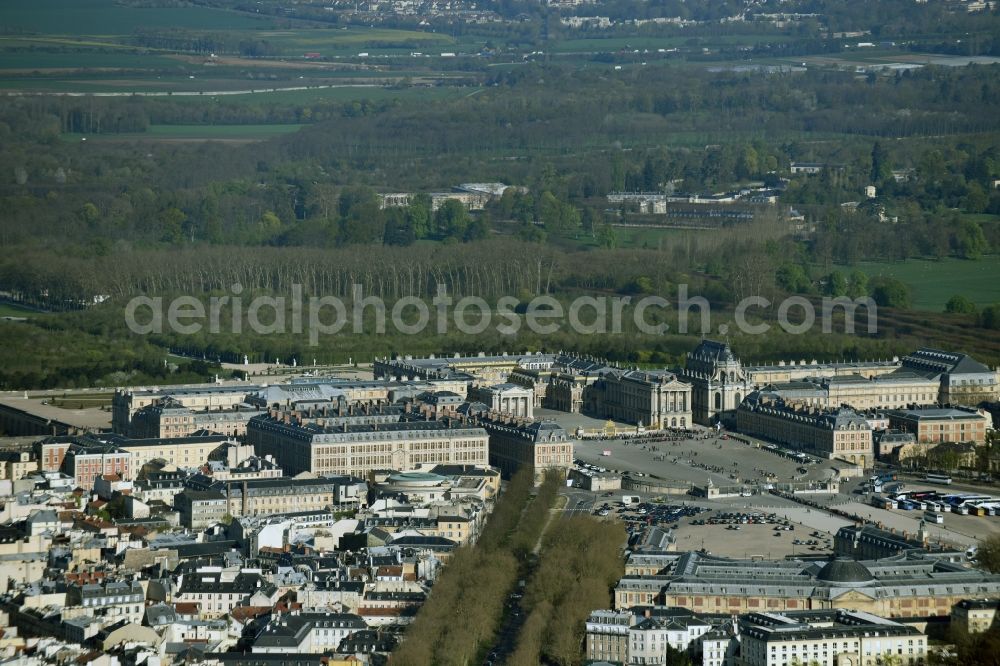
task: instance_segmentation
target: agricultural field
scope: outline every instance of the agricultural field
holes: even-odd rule
[[[981,307],[1000,302],[1000,282],[997,278],[1000,273],[1000,256],[992,255],[975,261],[949,258],[937,261],[913,259],[901,262],[889,263],[864,262],[841,270],[860,269],[871,277],[884,276],[898,279],[911,287],[913,309],[936,312],[943,311],[945,304],[953,295],[962,294]]]
[[[3,7],[4,27],[8,33],[16,32],[67,35],[84,35],[103,36],[128,35],[141,28],[162,27],[227,30],[271,26],[271,20],[258,18],[248,14],[194,6],[166,7],[145,7],[123,6],[112,0],[4,0]]]
[[[429,56],[435,50],[457,48],[457,39],[447,35],[398,29],[345,27],[341,28],[326,28],[266,31],[242,31],[232,33],[241,39],[253,39],[265,41],[275,49],[278,54],[286,56],[301,56],[306,53],[318,53],[321,57],[340,56],[355,56],[363,51],[372,54],[406,53],[427,50]],[[479,42],[466,41],[463,46],[470,48],[479,48]]]
[[[681,36],[671,37],[599,37],[556,40],[549,49],[553,53],[602,53],[637,50],[648,50],[652,55],[659,49],[669,49],[686,47],[709,48],[737,45],[753,45],[765,42],[788,42],[791,38],[785,35],[769,35],[724,35],[709,37],[698,37],[694,38]]]
[[[403,78],[430,77],[436,81],[450,74],[436,71],[441,51],[480,50],[483,40],[409,30],[318,25],[195,6],[147,8],[120,4],[114,0],[7,0],[2,8],[2,22],[7,33],[0,37],[0,91],[59,94],[181,92],[205,93],[321,85],[340,79],[373,79],[363,83],[386,84]],[[222,49],[218,54],[192,51],[187,43],[136,41],[139,31],[152,29],[208,39]],[[242,54],[245,43],[259,46],[266,54],[256,58]],[[427,58],[410,57],[413,52],[426,52]],[[406,57],[391,63],[389,57]]]

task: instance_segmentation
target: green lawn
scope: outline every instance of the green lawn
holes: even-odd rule
[[[0,317],[27,317],[38,316],[44,313],[39,313],[38,311],[9,302],[0,302]]]
[[[881,275],[899,279],[910,286],[914,309],[941,312],[945,304],[953,295],[962,294],[981,307],[990,304],[1000,302],[1000,254],[975,261],[948,259],[939,261],[923,260],[908,260],[904,262],[888,263],[863,262],[852,268],[858,268],[873,277]]]

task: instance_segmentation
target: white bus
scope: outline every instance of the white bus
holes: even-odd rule
[[[924,481],[928,483],[933,483],[937,484],[950,485],[952,481],[951,477],[946,475],[940,474],[926,474]]]
[[[924,514],[924,519],[929,522],[937,524],[944,524],[944,517],[942,513],[935,511],[927,510]]]

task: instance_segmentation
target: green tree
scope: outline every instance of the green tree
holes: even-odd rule
[[[979,542],[976,552],[976,562],[979,567],[991,573],[1000,573],[1000,535],[993,534],[987,537]]]
[[[469,218],[467,210],[461,202],[455,199],[447,199],[437,210],[434,218],[436,231],[442,237],[462,240],[469,222]]]
[[[171,243],[180,243],[183,239],[183,226],[187,219],[187,215],[181,210],[175,207],[170,207],[163,210],[159,215],[162,232],[161,239]]]
[[[280,232],[283,224],[277,214],[272,211],[265,211],[262,215],[258,223],[259,232],[262,239],[270,239]]]
[[[859,270],[855,270],[851,272],[848,282],[848,288],[847,295],[852,298],[860,298],[869,294],[869,279],[867,274]]]
[[[736,176],[741,179],[747,179],[752,177],[757,174],[759,170],[758,163],[759,163],[757,151],[750,145],[744,145],[741,150],[736,163]]]
[[[846,296],[848,290],[848,283],[847,279],[841,271],[834,271],[828,275],[826,282],[826,293],[831,296],[836,297]]]
[[[430,197],[426,194],[417,194],[411,200],[407,210],[407,221],[413,232],[414,237],[419,239],[427,237],[431,231],[431,210],[432,206]]]
[[[980,225],[973,220],[967,219],[962,219],[958,221],[957,227],[954,233],[954,240],[955,248],[961,257],[968,259],[979,259],[988,248],[989,244]]]
[[[963,295],[953,295],[948,301],[945,306],[945,313],[962,314],[976,314],[977,310],[976,304]]]
[[[78,211],[78,218],[88,227],[95,228],[100,218],[100,213],[96,206],[90,202],[86,202]]]
[[[779,267],[775,275],[776,283],[781,287],[787,291],[795,293],[809,293],[812,289],[812,283],[801,265],[790,263],[786,263]]]
[[[963,207],[967,213],[983,213],[988,207],[990,202],[989,197],[981,185],[977,182],[970,182],[967,187],[967,192],[963,202]]]
[[[617,235],[613,227],[608,224],[603,224],[598,228],[596,236],[598,243],[605,248],[616,248],[618,240]]]
[[[871,163],[870,182],[877,185],[881,184],[890,179],[892,175],[888,152],[880,142],[875,142],[872,149],[871,156]]]
[[[1000,330],[1000,304],[992,304],[992,305],[985,307],[980,314],[978,322],[981,327],[993,330]]]
[[[897,279],[889,277],[879,277],[872,281],[872,290],[871,295],[876,304],[883,307],[904,308],[910,307],[911,301],[911,296],[909,287],[904,283]]]

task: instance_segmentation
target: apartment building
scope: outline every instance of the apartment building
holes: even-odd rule
[[[155,460],[160,460],[180,468],[190,468],[202,466],[214,456],[221,448],[233,441],[228,435],[193,435],[181,437],[128,438],[111,436],[108,439],[116,444],[119,448],[132,454],[132,469],[139,470],[145,465]]]
[[[199,608],[199,617],[204,618],[216,618],[229,614],[238,605],[260,606],[273,607],[279,596],[278,589],[258,572],[242,571],[233,575],[227,572],[205,570],[185,573],[173,598],[175,606],[185,603],[194,604]]]
[[[188,488],[174,496],[174,506],[180,515],[181,524],[191,529],[200,530],[220,522],[225,518],[228,512],[228,505],[226,497],[221,493],[215,490],[195,490]]]
[[[696,642],[722,621],[719,617],[709,618],[698,616],[688,609],[672,607],[652,606],[639,606],[624,610],[598,610],[591,613],[587,620],[584,646],[586,661],[604,661],[621,664],[666,664],[668,648],[682,652],[693,652]]]
[[[251,516],[281,514],[327,510],[341,503],[358,503],[357,487],[364,484],[363,480],[347,477],[331,478],[289,478],[249,480],[240,482],[219,482],[212,485],[212,489],[225,497],[229,514],[233,516]]]
[[[18,480],[30,473],[39,469],[39,461],[31,452],[25,451],[8,451],[6,452],[0,452],[0,480],[9,480],[13,481]]]
[[[353,613],[307,612],[298,610],[287,613],[281,613],[268,616],[250,629],[251,652],[255,654],[308,654],[334,652],[346,638],[368,628],[363,618]]]
[[[99,583],[74,583],[67,586],[66,605],[62,610],[63,619],[70,619],[79,617],[100,618],[109,624],[121,621],[134,622],[141,622],[145,606],[145,590],[139,581],[110,581]]]
[[[121,479],[135,480],[135,469],[132,464],[132,454],[109,441],[103,441],[93,436],[79,436],[73,438],[65,454],[62,465],[62,471],[73,478],[76,487],[91,490],[97,477],[108,475],[118,475]]]
[[[867,666],[886,663],[911,664],[923,663],[927,656],[927,637],[917,628],[860,611],[835,610],[750,613],[740,618],[740,655],[736,662],[742,666],[788,666],[796,663],[835,666],[846,663]]]

